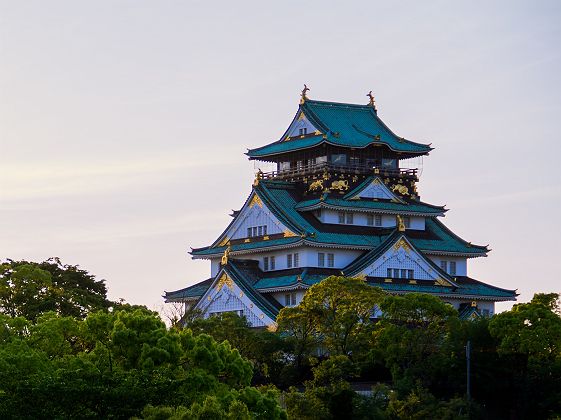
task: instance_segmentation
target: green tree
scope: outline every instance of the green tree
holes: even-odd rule
[[[427,294],[412,293],[401,296],[387,296],[381,304],[382,317],[373,334],[373,343],[371,355],[374,360],[384,360],[387,367],[391,370],[394,383],[402,392],[409,392],[419,379],[424,386],[449,376],[450,358],[446,350],[449,334],[459,322],[457,311],[437,297]]]
[[[0,264],[0,311],[13,317],[22,316],[30,320],[34,320],[43,313],[53,311],[61,315],[83,318],[90,312],[108,308],[114,304],[107,299],[107,290],[103,280],[99,281],[92,275],[76,266],[62,264],[58,258],[52,258],[40,263],[8,260]]]
[[[374,309],[382,300],[384,293],[378,288],[371,287],[361,279],[332,276],[313,286],[308,290],[299,306],[293,309],[283,308],[278,317],[279,330],[285,332],[295,339],[300,353],[312,347],[312,334],[330,354],[351,355],[362,352],[366,346],[368,338],[373,326],[371,319]]]

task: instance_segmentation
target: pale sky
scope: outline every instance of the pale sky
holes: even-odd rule
[[[520,302],[530,299],[534,292],[561,291],[561,196],[559,158],[561,147],[561,1],[365,1],[361,2],[291,1],[276,2],[146,1],[50,1],[0,0],[0,257],[40,261],[54,255],[106,279],[110,297],[159,309],[164,290],[175,290],[210,277],[210,262],[190,260],[188,249],[210,244],[226,227],[231,209],[239,209],[250,192],[255,167],[242,153],[280,138],[296,111],[303,83],[308,83],[312,99],[366,104],[368,90],[375,92],[380,117],[399,135],[436,147],[425,160],[419,188],[422,200],[450,208],[443,222],[466,240],[492,247],[489,257],[469,261],[469,275],[497,286],[520,290]]]

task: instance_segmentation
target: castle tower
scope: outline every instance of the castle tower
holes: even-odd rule
[[[246,317],[254,327],[263,327],[273,324],[281,307],[298,305],[309,287],[332,274],[364,278],[367,283],[393,294],[420,292],[435,294],[458,309],[462,317],[492,316],[495,301],[515,300],[517,291],[498,288],[468,277],[468,259],[486,256],[490,249],[463,240],[448,229],[440,220],[447,210],[443,207],[422,202],[417,190],[418,169],[407,167],[412,158],[428,155],[432,147],[397,136],[379,119],[372,94],[367,106],[310,100],[305,87],[296,116],[279,140],[247,152],[249,159],[271,163],[276,169],[269,172],[258,172],[250,193],[242,208],[234,213],[232,222],[211,245],[191,250],[192,258],[211,260],[211,277],[192,286],[165,294],[166,302],[184,302],[187,307],[196,307],[207,317],[216,313],[233,311]]]

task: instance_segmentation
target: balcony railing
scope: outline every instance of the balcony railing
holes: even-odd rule
[[[274,171],[262,173],[262,178],[266,179],[275,178],[279,178],[283,179],[290,178],[296,178],[305,176],[321,174],[326,171],[331,172],[335,172],[343,174],[348,174],[365,175],[378,173],[383,176],[413,178],[417,178],[417,169],[395,168],[385,168],[362,165],[339,165],[327,162],[309,165],[278,171]]]

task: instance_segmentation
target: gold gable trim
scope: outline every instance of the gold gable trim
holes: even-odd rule
[[[216,285],[215,289],[218,291],[221,290],[224,285],[226,285],[231,291],[233,288],[233,281],[228,275],[224,273],[220,278]]]
[[[257,205],[262,208],[263,206],[263,204],[261,200],[257,194],[255,194],[249,204],[249,207],[253,207],[256,205]]]

